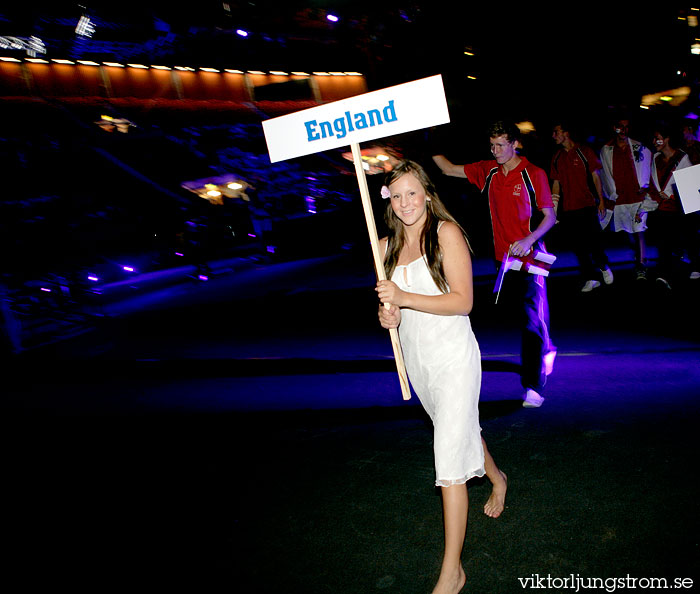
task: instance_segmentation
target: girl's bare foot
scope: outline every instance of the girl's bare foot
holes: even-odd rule
[[[492,492],[484,507],[484,512],[488,517],[496,518],[500,516],[504,509],[505,503],[505,499],[507,488],[507,477],[505,473],[499,470],[499,474],[501,475],[501,480],[497,480],[493,483]]]
[[[458,594],[464,586],[466,582],[466,576],[462,566],[460,564],[457,570],[448,572],[442,571],[439,579],[434,589],[432,594]]]

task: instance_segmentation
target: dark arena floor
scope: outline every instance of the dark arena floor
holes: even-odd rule
[[[441,500],[433,482],[432,430],[416,398],[402,402],[388,334],[378,326],[371,265],[346,255],[270,265],[248,262],[201,282],[191,278],[104,301],[101,320],[88,331],[11,356],[4,377],[3,407],[6,579],[14,578],[14,592],[67,588],[71,591],[358,593],[426,593],[436,583],[443,546]],[[535,588],[565,593],[597,583],[599,591],[647,588],[666,582],[669,588],[691,590],[698,577],[698,488],[694,481],[700,408],[700,281],[687,281],[666,292],[658,283],[636,281],[624,256],[614,261],[615,282],[584,295],[563,256],[549,279],[552,334],[560,351],[540,409],[522,409],[518,369],[518,336],[506,282],[498,304],[493,304],[493,271],[477,261],[472,324],[481,347],[484,373],[480,407],[482,432],[498,465],[509,475],[506,511],[495,521],[481,513],[490,487],[480,479],[469,483],[470,513],[463,562],[467,575],[466,593],[512,593]]]

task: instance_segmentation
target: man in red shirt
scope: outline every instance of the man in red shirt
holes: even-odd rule
[[[607,285],[613,283],[613,274],[609,267],[608,259],[602,247],[600,220],[605,217],[606,211],[599,174],[602,166],[594,151],[589,147],[577,143],[572,139],[570,127],[563,121],[553,127],[553,139],[560,148],[553,156],[550,171],[550,178],[552,182],[552,195],[558,218],[578,260],[583,287],[581,292],[589,292],[600,286],[599,274]]]
[[[645,237],[647,213],[644,203],[650,181],[652,154],[641,142],[631,139],[628,134],[630,126],[629,120],[620,118],[616,121],[614,127],[614,137],[600,149],[600,159],[602,167],[601,179],[604,197],[614,202],[613,215],[613,225],[616,232],[626,232],[634,248],[636,276],[637,280],[646,280],[646,242]]]
[[[444,174],[467,179],[488,197],[493,231],[495,256],[499,264],[506,255],[525,256],[534,248],[544,250],[543,237],[556,221],[547,174],[516,152],[520,133],[514,123],[496,122],[489,130],[491,152],[494,159],[463,165],[452,164],[444,155],[434,155],[433,159]],[[521,382],[525,390],[524,407],[539,407],[544,399],[541,394],[551,367],[556,350],[549,336],[549,316],[545,277],[528,273],[524,267],[519,271],[511,272],[509,278],[516,281],[522,297],[523,318],[521,352]]]

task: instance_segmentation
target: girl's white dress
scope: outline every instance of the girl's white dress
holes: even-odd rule
[[[434,451],[437,487],[464,483],[473,477],[484,475],[484,455],[480,432],[478,404],[481,384],[481,360],[479,347],[472,330],[469,317],[465,315],[444,316],[403,308],[399,332],[406,368],[411,384],[434,425]],[[391,279],[403,291],[427,295],[438,295],[442,293],[431,277],[425,256],[406,265],[396,267]]]

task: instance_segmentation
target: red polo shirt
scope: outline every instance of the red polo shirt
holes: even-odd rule
[[[656,200],[659,204],[658,210],[666,212],[680,212],[678,201],[675,194],[671,194],[668,199],[662,199],[659,194],[666,186],[675,169],[683,155],[677,151],[671,159],[667,160],[662,153],[656,153],[653,158],[661,190],[657,188],[652,178],[649,188],[649,193],[652,198]]]
[[[588,164],[588,171],[593,172],[602,169],[601,163],[593,150],[586,146],[576,145],[569,150],[562,148],[553,156],[550,172],[550,179],[560,181],[561,193],[560,206],[565,211],[570,211],[597,205],[597,197],[590,186],[586,164],[577,151],[579,150]]]
[[[614,146],[612,162],[612,172],[618,197],[617,196],[616,205],[634,204],[642,201],[643,199],[639,192],[640,189],[634,164],[634,159],[631,149],[627,142],[621,148],[615,142]]]
[[[532,164],[524,157],[520,157],[521,161],[515,169],[504,175],[495,160],[481,161],[463,166],[468,180],[484,192],[488,186],[488,196],[494,237],[495,257],[500,261],[507,252],[511,244],[529,235],[536,225],[532,225],[532,217],[536,210],[553,207],[548,179],[544,170]]]

